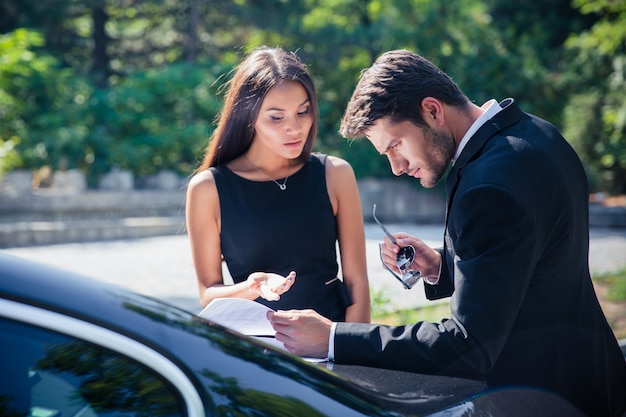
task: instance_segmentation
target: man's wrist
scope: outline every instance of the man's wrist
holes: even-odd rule
[[[440,255],[439,269],[437,275],[438,276],[423,276],[423,279],[427,284],[432,285],[437,285],[439,281],[441,275],[442,267],[442,263],[443,259]]]

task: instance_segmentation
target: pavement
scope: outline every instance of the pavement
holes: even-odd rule
[[[201,310],[187,234],[178,235],[84,243],[63,244],[2,249],[6,253],[75,272],[124,287],[140,293],[161,299],[195,313]],[[382,241],[383,233],[376,224],[365,223],[368,272],[372,294],[387,301],[387,309],[392,310],[418,307],[430,302],[425,299],[422,283],[407,291],[381,266],[378,251],[378,243]],[[626,228],[592,228],[590,232],[590,267],[593,275],[619,270],[626,267]],[[420,238],[433,247],[440,247],[443,234],[443,225],[387,224],[387,228],[392,232],[406,232]]]

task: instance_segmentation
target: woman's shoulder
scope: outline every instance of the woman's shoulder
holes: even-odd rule
[[[214,174],[215,170],[211,168],[211,169],[204,170],[196,173],[192,176],[188,183],[188,191],[196,190],[209,189],[215,188],[215,179]]]
[[[323,155],[323,158],[320,159],[325,166],[325,170],[327,175],[353,175],[353,169],[350,163],[346,160],[340,157],[332,155],[316,154],[317,155]]]
[[[219,197],[212,170],[208,169],[195,173],[187,184],[186,199],[188,210],[200,210],[200,211],[217,209],[218,205]]]
[[[320,153],[312,153],[310,159],[311,160],[318,160],[323,165],[332,169],[339,168],[347,168],[352,169],[352,168],[349,162],[342,158],[337,156]]]

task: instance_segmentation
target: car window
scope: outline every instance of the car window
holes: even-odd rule
[[[62,416],[103,417],[115,416],[132,417],[155,416],[185,416],[184,404],[177,391],[168,381],[155,372],[138,362],[111,350],[73,337],[19,322],[0,318],[0,415],[20,417],[58,417]]]

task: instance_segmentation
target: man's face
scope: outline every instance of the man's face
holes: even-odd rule
[[[453,137],[445,132],[436,130],[430,127],[419,127],[410,122],[392,123],[387,117],[376,121],[366,132],[366,136],[379,153],[388,157],[392,172],[398,176],[405,174],[419,179],[422,186],[426,188],[433,188],[444,175],[451,160],[453,159],[456,147]]]

